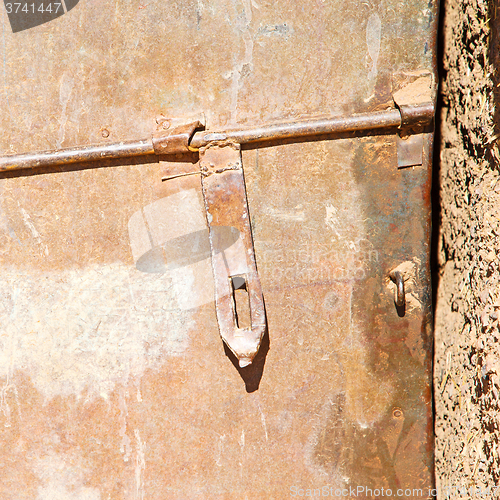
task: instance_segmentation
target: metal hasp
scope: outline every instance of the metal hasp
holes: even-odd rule
[[[213,274],[215,283],[216,312],[221,337],[238,360],[240,367],[249,366],[257,353],[266,329],[266,316],[262,291],[255,260],[241,157],[241,144],[262,144],[294,138],[299,139],[363,132],[367,135],[382,130],[392,130],[397,134],[398,168],[422,164],[423,128],[432,123],[434,112],[432,93],[432,75],[425,73],[414,77],[409,84],[407,79],[393,95],[395,108],[386,110],[348,116],[320,118],[221,131],[203,131],[204,125],[197,121],[153,134],[152,138],[143,140],[0,157],[0,171],[11,171],[135,156],[181,154],[199,151],[199,165],[209,232]],[[217,231],[221,226],[239,231],[237,244],[228,246],[223,239],[224,231]],[[237,277],[248,295],[247,305],[236,302],[237,288],[233,282]],[[396,277],[397,288],[396,305],[401,308],[404,304],[404,282]],[[249,309],[250,325],[242,325],[242,309]],[[169,176],[173,177],[191,174],[182,173]]]
[[[152,140],[153,152],[157,155],[177,153],[186,153],[190,152],[189,144],[196,130],[205,127],[200,121],[196,120],[194,122],[169,129],[168,132],[164,132],[153,134]]]
[[[209,145],[200,150],[200,167],[204,201],[206,210],[212,259],[212,265],[215,287],[216,312],[221,337],[237,358],[241,368],[251,364],[260,346],[266,327],[266,319],[263,296],[255,259],[239,143],[224,145]],[[239,278],[243,282],[247,293],[250,312],[250,325],[245,327],[241,323],[242,313],[237,309],[235,278]],[[229,227],[238,230],[239,234],[236,242],[228,248],[223,236],[225,232],[216,230],[221,227]]]
[[[396,106],[401,114],[401,123],[400,130],[397,136],[397,148],[398,168],[403,168],[413,166],[422,165],[423,159],[423,133],[424,129],[432,120],[434,113],[433,79],[432,74],[428,73],[423,75],[413,76],[414,80],[409,83],[407,82],[398,90],[393,94],[393,99]],[[421,110],[427,108],[428,112],[427,117]],[[412,75],[403,75],[397,75],[402,78],[406,76],[411,78]]]
[[[395,108],[386,110],[347,116],[320,118],[221,131],[203,131],[204,126],[199,120],[153,134],[152,138],[143,140],[0,157],[0,171],[12,171],[135,156],[181,154],[200,151],[199,163],[209,232],[213,274],[215,283],[216,312],[221,337],[238,360],[240,368],[251,364],[259,349],[266,327],[264,300],[255,260],[241,157],[241,144],[263,144],[270,141],[281,141],[293,138],[300,139],[363,132],[367,135],[382,130],[392,130],[397,134],[398,168],[422,164],[423,128],[432,122],[434,111],[432,95],[432,76],[424,73],[409,84],[407,80],[393,96]],[[234,277],[243,280],[243,288],[248,295],[250,324],[243,327],[241,311],[237,304]],[[224,232],[217,231],[217,227],[227,227],[239,230],[238,244],[229,246],[222,241]],[[404,301],[404,283],[399,279],[397,289],[396,304],[399,308]],[[181,173],[167,177],[171,178],[191,174]]]

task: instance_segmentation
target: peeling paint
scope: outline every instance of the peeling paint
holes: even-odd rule
[[[85,469],[83,457],[76,457],[72,455],[59,454],[51,452],[45,456],[36,460],[34,466],[34,471],[42,483],[38,490],[38,494],[35,500],[102,500],[100,493],[96,488],[90,488],[85,486]]]
[[[136,490],[136,500],[144,500],[145,497],[144,480],[143,476],[146,465],[145,458],[145,446],[141,438],[139,430],[135,428],[134,433],[136,440],[136,447],[135,468]]]
[[[189,344],[189,333],[192,326],[190,314],[179,310],[173,284],[161,275],[146,274],[122,265],[92,267],[84,271],[71,270],[25,275],[4,271],[0,279],[2,294],[2,313],[14,318],[5,324],[0,333],[0,376],[5,377],[19,369],[29,370],[33,382],[41,393],[50,398],[58,395],[81,394],[85,389],[96,395],[108,395],[118,382],[141,376],[146,369],[153,369],[165,362],[166,357],[181,355]]]
[[[253,67],[253,37],[250,28],[252,20],[252,4],[251,0],[234,0],[235,8],[238,9],[238,3],[241,3],[243,10],[239,13],[234,21],[235,30],[240,38],[243,42],[243,54],[238,62],[234,63],[231,75],[231,95],[230,110],[231,114],[230,119],[231,123],[237,123],[238,117],[238,99],[240,88],[243,86],[244,80],[252,71]]]
[[[371,66],[369,70],[368,77],[370,79],[374,79],[377,75],[378,70],[377,66],[380,53],[382,26],[381,20],[377,13],[372,13],[368,18],[366,30],[366,39],[368,55],[371,61]]]

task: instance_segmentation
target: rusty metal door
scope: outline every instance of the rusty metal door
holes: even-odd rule
[[[347,498],[432,498],[431,329],[429,261],[432,120],[434,97],[436,1],[318,0],[308,3],[285,0],[170,0],[80,0],[46,23],[26,21],[21,32],[9,24],[9,2],[2,11],[0,182],[0,499],[58,500],[271,499],[312,496]]]

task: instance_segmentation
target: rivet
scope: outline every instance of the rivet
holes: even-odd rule
[[[165,116],[161,115],[160,115],[156,117],[156,122],[162,129],[166,130],[170,128],[170,122]]]
[[[403,415],[403,413],[401,409],[397,408],[393,410],[393,417],[396,418],[401,418]]]

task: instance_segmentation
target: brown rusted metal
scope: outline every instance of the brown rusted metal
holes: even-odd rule
[[[404,73],[394,76],[394,80],[403,80],[399,89],[393,93],[393,100],[401,114],[401,121],[400,130],[397,139],[397,155],[399,168],[422,165],[424,144],[423,131],[432,122],[434,115],[434,105],[435,93],[432,74],[428,73],[417,72],[416,74]]]
[[[434,497],[431,379],[432,337],[429,270],[431,133],[424,129],[422,165],[397,170],[397,127],[370,136],[362,132],[303,141],[282,140],[241,148],[256,262],[265,302],[268,331],[252,364],[243,369],[220,338],[216,313],[211,251],[200,175],[182,176],[163,183],[161,177],[200,170],[194,155],[99,162],[90,169],[68,167],[4,175],[0,182],[0,463],[0,498],[77,498],[125,500],[246,499],[251,500],[317,497],[318,488],[334,499],[353,489],[360,500],[378,497],[405,498]],[[11,33],[6,15],[0,50],[3,70],[0,80],[0,152],[9,154],[149,139],[153,130],[188,122],[205,110],[210,132],[294,122],[301,117],[342,117],[394,109],[393,94],[405,85],[393,85],[393,74],[435,69],[436,0],[316,1],[311,9],[296,0],[129,1],[85,1],[57,20],[20,33]],[[406,315],[395,314],[394,286],[388,275],[396,267],[405,275]],[[230,249],[240,235],[223,227],[221,237]],[[92,168],[113,163],[113,168]]]
[[[198,121],[170,129],[166,135],[165,132],[160,132],[153,135],[152,143],[155,154],[160,155],[182,153],[189,153],[190,151],[189,147],[195,131],[204,126]]]
[[[229,141],[244,144],[253,144],[268,141],[277,141],[289,138],[311,138],[322,135],[332,135],[365,130],[377,130],[389,128],[396,128],[401,126],[401,115],[397,109],[349,116],[343,116],[320,119],[299,121],[269,125],[253,128],[244,128],[215,132],[198,132],[194,135],[190,145],[196,149],[212,142],[221,141]],[[424,116],[423,120],[428,119],[428,110],[425,108],[421,110]]]
[[[401,123],[400,127],[403,129],[421,129],[432,122],[435,110],[432,102],[418,105],[409,104],[400,106],[399,110],[401,114]]]
[[[405,303],[405,292],[404,277],[400,271],[394,271],[390,273],[391,280],[396,284],[394,299],[395,303],[397,307],[404,307]]]
[[[84,162],[94,162],[107,159],[132,157],[137,156],[142,156],[155,153],[151,139],[145,139],[143,140],[127,141],[117,143],[69,148],[40,152],[6,156],[0,157],[0,172],[7,171],[13,171],[79,163]]]
[[[236,144],[207,146],[200,150],[200,166],[204,200],[207,216],[214,278],[216,311],[221,337],[239,361],[239,367],[245,367],[251,364],[259,349],[266,327],[266,318],[262,290],[256,266],[241,158],[240,146]],[[236,277],[242,278],[246,281],[251,323],[248,328],[242,328],[238,323],[235,297],[233,292],[232,281]],[[229,248],[220,228],[228,228],[237,229],[238,239]]]
[[[265,125],[254,128],[250,127],[221,131],[195,131],[203,126],[199,121],[177,127],[165,132],[157,132],[151,140],[147,139],[143,140],[49,151],[45,152],[11,155],[0,157],[0,171],[12,171],[84,162],[90,162],[114,158],[121,158],[153,154],[160,155],[189,153],[213,142],[228,141],[241,144],[256,144],[268,141],[276,141],[292,138],[312,138],[323,135],[333,135],[366,130],[374,132],[378,130],[399,128],[404,126],[427,125],[433,120],[434,106],[431,102],[423,105],[408,106],[398,109],[347,116],[334,117]],[[402,108],[409,115],[402,120]]]
[[[395,75],[395,78],[405,76],[411,80],[405,84],[393,94],[394,102],[401,114],[401,135],[409,135],[413,133],[421,132],[425,126],[432,122],[435,110],[434,104],[435,96],[435,91],[433,81],[433,76],[429,73],[422,74],[416,74],[411,78],[412,74],[404,75]]]
[[[398,168],[404,168],[406,167],[422,165],[423,161],[423,149],[424,145],[423,134],[406,135],[402,137],[399,133],[396,138]]]

